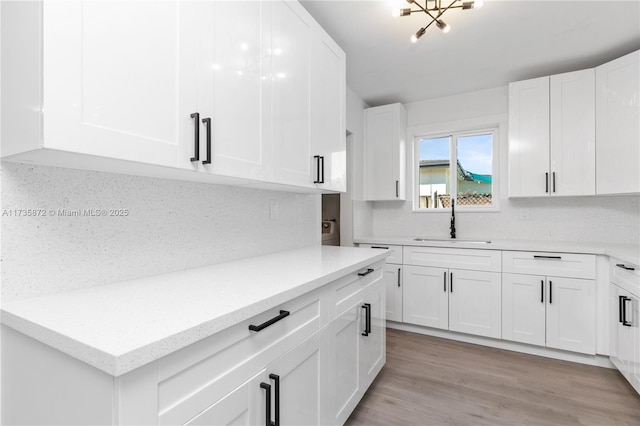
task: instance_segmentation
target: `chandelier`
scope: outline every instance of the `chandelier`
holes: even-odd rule
[[[450,9],[455,9],[459,8],[465,10],[480,8],[483,4],[482,0],[469,1],[457,0],[450,1],[446,0],[444,7],[441,0],[424,0],[424,6],[415,0],[406,0],[410,5],[414,5],[419,8],[414,10],[411,7],[394,10],[393,16],[408,16],[414,13],[424,12],[428,17],[427,24],[419,29],[415,34],[411,36],[411,42],[416,43],[425,33],[428,28],[434,23],[443,33],[448,33],[451,27],[441,19],[442,15]]]

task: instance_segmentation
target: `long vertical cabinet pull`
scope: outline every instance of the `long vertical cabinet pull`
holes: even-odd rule
[[[549,172],[545,173],[545,193],[548,193],[549,191]]]
[[[361,306],[365,311],[365,329],[363,333],[360,333],[364,336],[368,336],[371,332],[371,306],[369,303],[365,303]]]
[[[400,287],[401,285],[401,268],[398,268],[397,275],[397,286]]]
[[[540,302],[543,303],[544,303],[544,280],[541,280],[541,287],[540,285],[541,293],[541,298]]]
[[[399,198],[399,182],[397,179],[395,182],[396,198]]]
[[[190,158],[190,162],[199,161],[199,133],[200,117],[199,113],[195,112],[197,113],[193,113],[189,116],[194,120],[194,156]]]
[[[211,147],[211,118],[206,118],[202,119],[202,121],[205,125],[206,131],[206,139],[207,155],[206,160],[202,160],[202,164],[210,164],[211,162],[211,154],[212,156]]]
[[[553,281],[549,280],[549,304],[552,304],[553,292],[552,286],[552,282]]]
[[[450,283],[449,288],[450,286],[450,292],[453,293],[453,274],[451,271],[450,276]]]
[[[443,276],[444,291],[446,294],[447,290],[447,282],[446,275],[447,277],[447,272],[445,272],[444,271]]]
[[[625,296],[618,296],[619,298],[619,322],[623,324],[624,324],[625,319],[625,315],[624,311],[625,309],[624,302]]]
[[[260,384],[260,388],[264,389],[266,391],[265,396],[265,426],[272,426],[271,421],[271,385],[267,383],[261,382]]]
[[[274,422],[270,424],[273,426],[280,426],[280,398],[279,385],[280,377],[275,374],[269,374],[269,378],[274,381],[274,409],[275,407],[274,414]]]
[[[554,171],[552,174],[552,192],[555,193],[556,191],[556,174]]]
[[[621,305],[621,314],[620,312],[621,321],[620,321],[624,327],[625,326],[631,327],[632,323],[627,321],[626,316],[626,302],[632,302],[632,299],[625,296],[619,296]]]
[[[322,156],[317,155],[313,157],[316,161],[316,179],[314,182],[315,184],[324,183],[324,157]]]

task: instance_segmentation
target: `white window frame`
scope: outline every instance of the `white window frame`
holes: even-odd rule
[[[501,184],[500,163],[500,137],[505,127],[504,118],[501,116],[489,118],[414,127],[408,128],[408,135],[413,144],[410,169],[412,174],[412,204],[413,212],[420,213],[449,213],[451,209],[419,208],[419,140],[442,137],[450,137],[450,156],[455,153],[455,137],[465,136],[484,133],[492,133],[493,140],[492,149],[492,206],[467,206],[455,204],[456,211],[463,212],[500,212],[500,188]],[[450,166],[450,181],[455,187],[455,194],[451,194],[453,200],[457,199],[457,167]]]

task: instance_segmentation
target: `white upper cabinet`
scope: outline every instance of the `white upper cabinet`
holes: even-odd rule
[[[2,155],[6,156],[42,148],[114,158],[165,166],[176,166],[179,140],[178,123],[179,85],[178,68],[180,27],[177,1],[155,2],[96,2],[3,2],[2,10],[3,45],[3,104],[18,108],[3,108]],[[13,62],[13,55],[20,56],[27,51],[28,55],[19,62]],[[42,129],[36,134],[25,133],[25,128],[36,129],[39,125]],[[16,50],[10,48],[12,41],[22,43]]]
[[[312,22],[306,11],[298,3],[288,2],[273,2],[272,35],[271,51],[272,67],[270,76],[272,92],[272,121],[265,123],[267,128],[271,128],[275,180],[279,182],[292,182],[299,186],[313,187],[312,174],[312,157],[310,141],[310,63],[311,57],[310,46],[312,34]]]
[[[2,109],[2,158],[78,168],[209,182],[258,185],[273,184],[297,187],[306,192],[345,190],[345,55],[297,1],[203,1],[197,2],[73,1],[65,2],[2,2],[2,102],[16,107]],[[323,156],[325,184],[317,186],[314,156]]]
[[[596,68],[596,183],[597,194],[636,193],[640,192],[640,92],[640,50],[632,53],[600,66]]]
[[[397,103],[366,109],[364,113],[364,133],[365,155],[364,163],[365,189],[365,200],[406,200],[405,178],[406,171],[406,112],[402,104]]]
[[[517,82],[509,84],[509,196],[528,197],[555,195],[595,195],[595,78],[593,69],[579,71]]]
[[[314,32],[311,50],[311,140],[312,151],[315,161],[315,171],[320,173],[319,180],[316,174],[314,181],[318,181],[317,186],[328,190],[346,192],[346,125],[345,121],[346,111],[346,57],[342,49],[318,26]]]

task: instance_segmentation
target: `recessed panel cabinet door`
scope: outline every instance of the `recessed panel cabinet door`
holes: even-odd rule
[[[190,426],[223,425],[254,425],[263,422],[265,417],[265,399],[264,392],[260,387],[260,382],[267,382],[267,376],[264,370],[243,384],[238,387],[194,418],[185,424]]]
[[[54,2],[45,6],[46,21],[45,32],[52,35],[52,42],[71,40],[71,44],[59,43],[48,49],[45,45],[44,104],[45,128],[50,127],[46,137],[48,147],[74,150],[88,154],[168,166],[176,166],[178,147],[178,128],[179,80],[177,64],[179,60],[179,6],[177,1],[151,2],[125,1],[62,2]],[[53,13],[67,8],[67,19],[54,19]],[[65,140],[80,137],[81,146],[68,146],[74,142]]]
[[[368,331],[360,334],[361,344],[361,376],[365,389],[369,386],[378,374],[386,361],[386,326],[384,318],[385,304],[384,289],[377,285],[377,288],[365,298],[363,305],[365,308],[362,312],[365,329],[367,324],[367,315],[369,324]]]
[[[502,339],[544,346],[546,342],[546,333],[545,329],[546,319],[546,292],[545,277],[541,276],[504,273],[502,277]]]
[[[591,354],[595,354],[595,280],[589,280],[554,277],[547,277],[548,293],[546,336],[547,346],[554,348]]]
[[[198,87],[197,110],[200,115],[200,160],[207,160],[207,123],[203,123],[202,119],[210,119],[211,164],[203,164],[204,170],[217,174],[259,180],[266,176],[266,158],[270,153],[265,151],[265,141],[262,122],[269,96],[263,96],[263,89],[271,78],[268,59],[269,28],[268,23],[270,6],[268,2],[250,1],[209,1],[194,5],[202,10],[199,27]]]
[[[310,47],[312,27],[313,22],[304,8],[298,2],[272,1],[272,67],[270,77],[273,98],[272,107],[271,135],[274,151],[274,165],[275,181],[286,182],[300,186],[313,187],[312,172],[312,158],[310,134]]]
[[[501,338],[501,274],[497,272],[486,272],[450,269],[449,316],[449,330],[496,338]]]
[[[437,328],[448,329],[449,324],[448,317],[449,313],[448,274],[448,269],[405,265],[403,269],[403,322]]]
[[[401,265],[390,264],[386,264],[384,268],[384,280],[386,296],[386,319],[388,320],[402,322],[402,302],[402,269]]]

